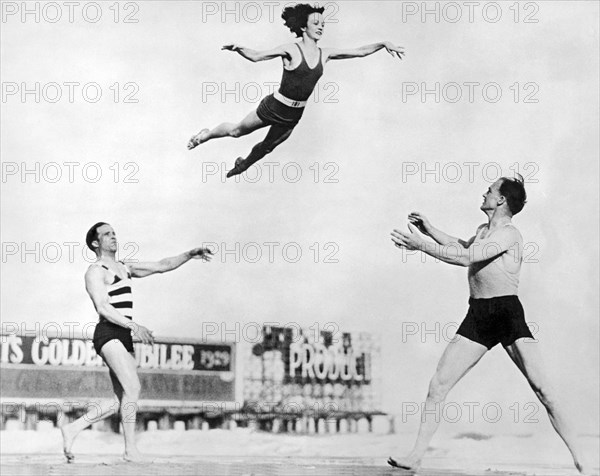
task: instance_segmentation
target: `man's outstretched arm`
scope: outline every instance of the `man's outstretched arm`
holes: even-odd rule
[[[204,261],[210,261],[212,253],[208,248],[196,248],[173,257],[165,258],[155,262],[128,262],[126,263],[130,270],[133,277],[142,278],[153,274],[169,272],[179,267],[191,259],[200,259]]]
[[[411,212],[408,217],[409,222],[417,228],[422,233],[428,236],[441,245],[445,246],[453,243],[457,243],[467,249],[473,242],[476,236],[471,237],[469,240],[464,240],[445,233],[433,226],[423,214],[419,212]]]
[[[443,245],[427,241],[417,232],[416,228],[409,224],[409,232],[403,232],[395,229],[392,233],[392,240],[398,247],[413,250],[419,250],[433,257],[449,264],[467,267],[474,263],[486,261],[493,259],[512,248],[515,248],[519,243],[518,233],[509,228],[503,228],[495,232],[493,236],[486,240],[481,240],[477,242],[472,242],[468,248],[461,246],[456,243],[450,243]]]

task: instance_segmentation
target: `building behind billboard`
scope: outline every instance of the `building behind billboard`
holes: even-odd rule
[[[273,431],[315,432],[323,424],[338,432],[345,422],[350,427],[361,419],[371,422],[372,416],[380,414],[379,346],[371,334],[338,332],[286,325],[282,326],[262,326],[260,335],[251,342],[207,341],[203,339],[159,338],[151,345],[135,342],[134,347],[142,389],[138,409],[138,429],[171,429],[178,420],[188,429],[241,426],[253,426]],[[40,420],[49,420],[58,425],[81,416],[100,400],[114,398],[107,367],[96,353],[90,339],[93,328],[84,334],[8,332],[0,333],[0,402],[2,410],[1,430],[11,424],[33,430]],[[105,423],[95,425],[100,429],[107,426],[119,432],[119,420],[117,414]]]

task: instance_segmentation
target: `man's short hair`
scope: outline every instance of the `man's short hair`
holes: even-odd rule
[[[98,238],[98,231],[97,233],[98,228],[104,225],[108,225],[108,223],[103,222],[99,222],[95,224],[88,230],[88,231],[86,235],[86,243],[89,248],[96,253],[96,249],[92,246],[92,242],[97,240]]]
[[[499,193],[506,198],[509,209],[514,216],[522,210],[526,202],[527,197],[524,185],[524,181],[522,176],[518,174],[518,177],[512,178],[503,177],[502,182],[499,188]]]

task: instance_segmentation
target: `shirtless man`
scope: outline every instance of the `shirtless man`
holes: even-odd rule
[[[391,238],[397,247],[409,250],[418,250],[446,263],[469,268],[468,277],[470,292],[469,309],[467,315],[457,331],[458,338],[449,343],[442,356],[430,384],[424,408],[425,414],[433,414],[443,403],[450,390],[491,348],[500,343],[528,381],[539,400],[545,407],[554,428],[566,444],[573,457],[575,465],[581,474],[588,474],[583,462],[583,455],[577,443],[575,434],[564,414],[564,409],[545,375],[539,348],[526,339],[533,337],[525,321],[523,309],[517,295],[524,240],[510,219],[521,211],[526,201],[526,194],[522,180],[501,178],[488,188],[480,209],[488,216],[488,223],[479,226],[474,237],[467,242],[450,236],[433,227],[424,215],[417,213],[409,214],[409,232],[394,230]],[[439,423],[439,419],[422,418],[414,449],[405,457],[387,459],[390,465],[406,470],[417,470]],[[425,240],[417,230],[435,240]]]
[[[110,416],[120,410],[125,444],[124,460],[136,462],[146,461],[137,449],[135,441],[135,427],[138,397],[140,392],[140,382],[138,378],[131,331],[145,344],[153,343],[152,331],[147,328],[132,321],[132,310],[131,277],[141,278],[157,273],[172,271],[192,259],[210,260],[211,251],[204,248],[196,248],[174,257],[163,259],[157,262],[146,262],[126,263],[116,260],[117,240],[113,229],[108,223],[98,222],[87,232],[86,241],[89,248],[97,254],[97,261],[90,266],[85,275],[86,289],[99,315],[99,321],[94,331],[93,342],[97,354],[101,356],[108,367],[115,394],[118,401],[103,401],[93,407],[84,415],[75,421],[61,427],[63,439],[63,450],[68,463],[73,462],[74,458],[71,448],[75,438],[84,429],[94,423]]]

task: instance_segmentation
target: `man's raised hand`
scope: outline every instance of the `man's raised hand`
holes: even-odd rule
[[[391,232],[392,240],[398,248],[405,248],[409,250],[420,250],[425,242],[417,232],[417,229],[409,223],[408,226],[410,232],[404,232],[397,229],[394,229],[392,233]]]
[[[213,254],[211,250],[207,248],[196,248],[190,251],[189,250],[190,257],[193,259],[200,259],[207,262],[211,260]]]
[[[394,57],[396,57],[402,60],[404,55],[405,55],[404,48],[400,46],[396,46],[390,42],[385,42],[384,45],[386,51]]]
[[[241,48],[238,45],[234,44],[230,44],[222,46],[221,50],[227,50],[235,52]]]
[[[409,214],[408,219],[411,224],[417,227],[420,232],[428,236],[431,236],[431,231],[433,227],[432,226],[429,221],[424,215],[419,212],[413,212]]]

